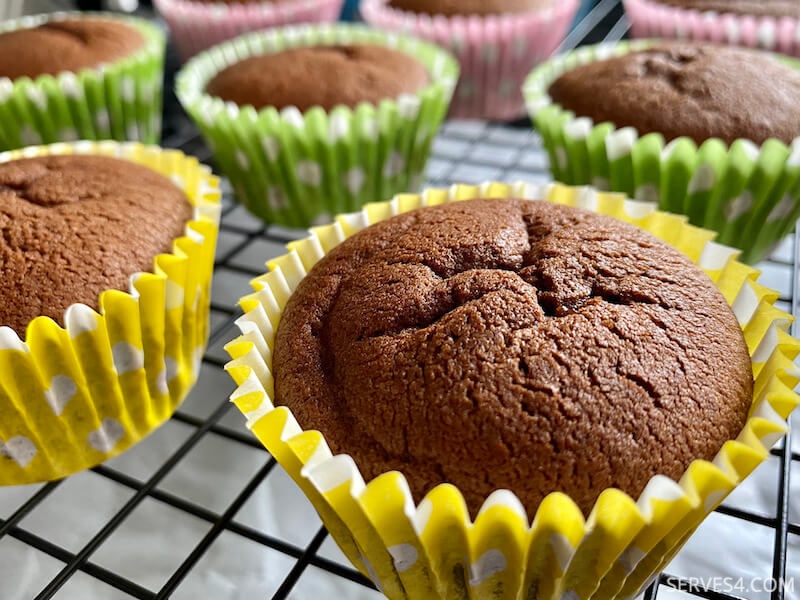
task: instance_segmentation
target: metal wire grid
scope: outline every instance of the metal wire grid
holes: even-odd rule
[[[319,522],[272,459],[243,427],[240,415],[226,400],[233,385],[222,371],[226,358],[221,345],[234,336],[233,322],[240,313],[234,302],[248,289],[247,281],[262,272],[264,261],[283,252],[283,245],[303,233],[264,225],[235,204],[226,185],[212,301],[212,334],[198,385],[186,403],[161,430],[129,452],[85,474],[43,485],[0,491],[0,555],[8,571],[0,571],[0,598],[84,598],[90,588],[97,598],[136,598],[144,600],[198,596],[189,583],[200,581],[209,568],[220,569],[225,548],[246,546],[270,567],[273,583],[258,597],[306,599],[322,593],[321,597],[379,597],[370,583],[342,560]],[[435,143],[427,173],[429,185],[444,186],[456,181],[469,183],[490,180],[547,181],[546,160],[538,137],[526,128],[463,122],[446,123]],[[754,510],[746,503],[728,502],[716,511],[731,520],[731,527],[760,526],[770,532],[772,547],[771,578],[779,582],[794,577],[800,587],[800,514],[791,514],[790,497],[793,464],[796,482],[800,473],[800,446],[789,437],[771,452],[774,513]],[[795,265],[800,264],[800,244],[791,238],[764,265],[764,283],[781,290],[781,305],[797,316],[800,296]],[[599,38],[618,39],[628,30],[616,0],[602,0],[572,32],[564,47]],[[188,122],[169,101],[164,143],[211,163],[211,154]],[[729,599],[741,596],[707,588],[687,578],[665,574],[645,593],[645,599],[689,597]],[[135,544],[167,545],[168,564],[153,567],[154,577],[136,575],[124,558]],[[17,582],[12,577],[25,569],[12,558],[32,551],[37,557],[37,582]],[[137,528],[153,529],[156,517],[167,529],[165,538],[136,539]],[[265,488],[273,489],[268,516],[254,519],[249,516],[261,504]],[[778,589],[760,597],[780,600],[800,597],[800,589]],[[232,451],[247,468],[214,463],[219,453],[230,457]],[[264,517],[268,523],[288,518],[291,535],[263,525]],[[211,480],[215,467],[235,472],[221,483]],[[75,495],[88,501],[64,507],[63,497]],[[77,533],[71,536],[56,526],[63,520]],[[118,492],[103,504],[108,485]],[[27,596],[11,595],[21,589],[31,590]],[[790,546],[796,548],[794,557],[789,559]]]

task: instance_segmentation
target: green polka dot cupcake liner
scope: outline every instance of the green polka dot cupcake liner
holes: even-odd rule
[[[0,23],[0,33],[37,26],[56,20],[91,18],[114,19],[135,28],[144,38],[144,47],[124,59],[76,72],[62,72],[54,76],[44,75],[32,79],[27,77],[12,80],[6,77],[0,78],[0,151],[45,143],[68,142],[82,139],[93,140],[111,139],[155,143],[160,139],[162,86],[165,45],[165,37],[158,28],[144,20],[101,13],[90,14],[65,12],[46,15],[35,15]]]
[[[458,63],[449,53],[431,44],[404,35],[377,31],[362,26],[338,24],[288,27],[252,33],[214,47],[192,59],[176,77],[176,95],[200,129],[219,166],[232,182],[237,201],[268,223],[300,228],[329,220],[333,214],[357,209],[368,202],[390,197],[399,192],[420,187],[431,144],[448,108],[459,74]],[[255,109],[251,106],[238,106],[205,93],[206,83],[225,67],[250,56],[273,53],[292,47],[354,43],[375,44],[394,48],[415,57],[429,70],[430,83],[415,94],[406,94],[374,104],[361,103],[355,109],[339,106],[328,112],[317,106],[303,112],[295,107]]]
[[[718,139],[710,139],[698,146],[692,139],[681,137],[667,143],[661,134],[640,135],[633,127],[616,128],[613,123],[594,123],[590,118],[580,117],[556,104],[548,95],[549,85],[563,73],[580,65],[648,47],[654,41],[642,40],[636,42],[588,46],[554,58],[533,70],[523,86],[526,103],[535,127],[541,135],[549,156],[551,170],[555,179],[573,185],[592,185],[602,190],[621,192],[636,199],[657,202],[661,210],[687,215],[691,223],[717,232],[718,242],[741,249],[740,260],[753,264],[765,258],[780,240],[790,233],[800,215],[800,137],[788,145],[772,138],[759,146],[745,138],[728,145]],[[778,57],[793,67],[800,68],[800,62],[786,57]]]

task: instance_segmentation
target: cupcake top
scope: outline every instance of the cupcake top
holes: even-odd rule
[[[564,491],[587,515],[602,490],[616,486],[636,498],[656,473],[678,479],[694,459],[712,459],[727,439],[735,438],[745,423],[752,396],[751,364],[741,330],[726,302],[705,274],[681,253],[642,230],[602,215],[549,203],[514,200],[471,200],[416,210],[369,227],[337,246],[308,273],[288,302],[277,332],[273,363],[276,403],[290,407],[302,428],[322,431],[333,452],[351,454],[367,480],[393,468],[405,474],[417,502],[435,485],[450,481],[462,491],[473,516],[491,491],[508,488],[517,494],[531,516],[548,492]]]
[[[731,13],[743,15],[800,17],[800,3],[795,0],[655,0],[659,3],[677,7],[702,11],[712,11],[720,13]]]
[[[610,121],[617,127],[632,126],[641,134],[660,132],[667,141],[686,135],[699,144],[710,138],[719,138],[728,144],[743,137],[761,145],[767,138],[776,138],[788,144],[800,134],[800,109],[796,99],[800,96],[800,72],[769,54],[740,48],[676,42],[670,43],[579,66],[561,75],[550,85],[549,94],[553,101],[580,116],[590,117],[595,123]]]
[[[128,57],[145,46],[145,39],[134,27],[114,20],[94,18],[49,21],[37,27],[18,29],[0,34],[0,77],[15,79],[23,77],[34,78],[44,74],[55,75],[63,71],[76,72],[86,68],[92,68]]]
[[[355,45],[319,46],[294,48],[271,54],[254,56],[233,64],[215,75],[206,87],[207,93],[238,105],[253,105],[257,110],[271,105],[278,109],[294,106],[303,112],[317,105],[328,111],[340,104],[354,109],[361,102],[377,104],[384,99],[394,99],[404,93],[414,93],[429,84],[429,76],[424,66],[414,58],[402,52],[378,45]]]
[[[192,217],[192,207],[181,190],[163,176],[145,167],[120,159],[82,155],[66,155],[22,159],[0,164],[0,272],[0,325],[12,327],[22,338],[28,322],[38,315],[46,315],[61,323],[64,311],[69,305],[80,302],[97,309],[99,293],[107,289],[129,290],[129,276],[141,271],[152,271],[154,256],[172,251],[172,241],[184,234],[185,223]]]
[[[475,15],[482,16],[509,13],[518,13],[545,8],[554,5],[554,0],[389,0],[388,6],[401,10],[430,15],[461,16]]]

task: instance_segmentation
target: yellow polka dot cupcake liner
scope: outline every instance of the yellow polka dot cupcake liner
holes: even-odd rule
[[[108,290],[99,295],[99,313],[83,304],[72,304],[65,313],[63,328],[44,315],[31,320],[23,340],[9,326],[0,328],[0,486],[55,480],[96,465],[132,446],[170,417],[193,385],[207,341],[211,279],[219,218],[219,181],[198,161],[177,151],[131,143],[83,142],[26,148],[0,154],[0,163],[19,158],[56,154],[92,154],[124,158],[166,175],[184,191],[195,209],[182,237],[174,240],[171,253],[154,256],[152,272],[132,274],[129,291]]]
[[[279,28],[248,34],[205,51],[188,62],[176,78],[176,95],[201,131],[216,160],[233,185],[237,201],[265,222],[303,228],[317,222],[330,222],[332,215],[357,209],[375,198],[385,198],[409,189],[419,189],[434,137],[447,111],[459,74],[458,62],[443,49],[411,37],[379,31],[356,25],[326,24]],[[251,106],[241,107],[205,93],[206,85],[216,74],[232,64],[252,56],[274,53],[293,47],[351,44],[357,43],[389,46],[417,58],[430,73],[430,83],[415,94],[407,94],[375,104],[361,103],[354,110],[341,105],[328,112],[317,106],[302,112],[295,107],[255,109]]]
[[[226,346],[233,360],[226,367],[238,386],[231,399],[247,417],[247,425],[311,500],[334,539],[354,565],[391,599],[469,598],[473,599],[520,598],[587,600],[630,599],[651,582],[705,517],[768,455],[768,450],[786,431],[785,420],[800,398],[792,391],[800,376],[792,361],[800,350],[800,343],[786,334],[792,317],[773,306],[778,294],[756,283],[758,272],[735,260],[736,251],[713,242],[713,233],[687,224],[686,218],[656,211],[654,204],[631,201],[620,195],[599,193],[590,188],[491,183],[480,186],[457,185],[449,189],[429,189],[421,195],[398,195],[392,201],[366,205],[360,212],[338,216],[333,224],[313,229],[308,238],[289,244],[289,253],[269,263],[270,272],[252,281],[255,292],[240,300],[245,313],[237,322],[243,335]],[[677,482],[663,476],[654,477],[637,500],[614,488],[603,491],[587,519],[572,500],[561,492],[546,496],[530,523],[521,502],[510,492],[501,490],[489,495],[475,520],[471,521],[461,492],[450,484],[441,484],[415,505],[403,474],[388,471],[366,484],[350,455],[333,455],[320,431],[303,431],[288,408],[274,406],[271,355],[276,330],[288,298],[311,267],[341,241],[370,224],[419,207],[457,201],[477,197],[539,199],[594,210],[640,226],[681,250],[706,271],[726,298],[740,322],[751,355],[755,384],[751,414],[738,438],[727,442],[713,461],[695,460]]]
[[[162,83],[164,67],[165,35],[155,26],[142,19],[105,13],[62,12],[23,17],[19,19],[0,22],[0,33],[36,27],[48,22],[68,19],[97,18],[119,21],[137,30],[144,40],[144,46],[129,57],[93,68],[84,69],[76,73],[62,72],[56,75],[43,75],[33,79],[26,77],[13,80],[0,76],[0,151],[41,144],[104,139],[158,143],[161,132]]]

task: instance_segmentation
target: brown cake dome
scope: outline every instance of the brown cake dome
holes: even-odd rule
[[[481,16],[508,13],[518,13],[541,9],[553,5],[553,0],[389,0],[388,5],[393,8],[422,14],[451,16],[460,15],[477,15]]]
[[[637,498],[650,478],[660,473],[677,480],[695,458],[710,459],[742,429],[752,398],[751,365],[740,327],[724,299],[704,273],[680,253],[647,233],[609,217],[548,203],[514,200],[472,200],[417,210],[376,224],[338,245],[308,273],[289,301],[278,329],[273,361],[276,403],[290,407],[302,428],[321,430],[334,453],[350,453],[367,480],[394,468],[406,476],[416,501],[437,484],[450,481],[462,491],[473,515],[490,492],[505,488],[517,493],[531,516],[546,494],[560,489],[587,514],[601,491],[613,485]]]
[[[134,28],[118,21],[103,19],[84,18],[72,20],[53,20],[36,27],[20,29],[0,34],[0,77],[15,79],[23,77],[33,78],[46,74],[55,75],[64,71],[78,72],[82,69],[95,67],[125,58],[144,47],[145,41],[141,34]]]
[[[712,137],[719,138],[729,144],[741,138],[760,144],[769,138],[776,138],[788,144],[800,134],[800,110],[796,99],[800,96],[800,72],[768,54],[734,47],[674,42],[575,67],[563,74],[550,85],[549,94],[554,101],[577,116],[590,117],[596,124],[610,120],[617,127],[632,126],[642,135],[653,132],[662,133],[666,140],[688,135],[699,144]]]
[[[3,268],[0,283],[0,325],[10,326],[22,337],[28,323],[36,316],[46,315],[60,322],[67,307],[74,303],[83,303],[96,309],[100,293],[107,289],[129,290],[129,276],[140,271],[152,271],[154,256],[172,251],[172,240],[183,235],[186,222],[191,218],[192,208],[184,194],[169,180],[152,170],[125,160],[96,156],[66,155],[22,159],[0,164],[0,264]]]
[[[800,3],[796,0],[654,0],[658,3],[688,9],[703,11],[713,11],[719,13],[731,13],[741,15],[750,15],[784,17],[800,17]]]
[[[329,110],[340,104],[354,109],[361,102],[377,104],[384,98],[394,99],[405,93],[415,93],[429,83],[429,76],[424,66],[414,58],[402,52],[382,46],[366,44],[302,47],[285,50],[277,53],[254,56],[236,63],[218,73],[207,85],[207,93],[240,105],[251,105],[258,109],[268,106],[279,108],[295,106],[303,112],[316,105]]]

